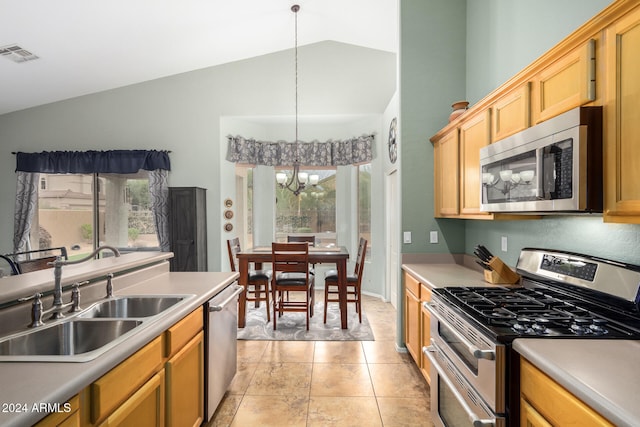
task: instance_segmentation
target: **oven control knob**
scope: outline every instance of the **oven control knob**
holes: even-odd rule
[[[602,335],[608,333],[608,331],[605,326],[607,325],[607,319],[597,318],[593,319],[592,323],[590,326],[591,331],[595,334],[598,335]]]
[[[583,335],[591,332],[591,330],[588,326],[593,322],[589,319],[585,318],[575,318],[573,323],[570,327],[570,328],[575,334],[579,335]]]
[[[531,327],[532,323],[534,322],[530,319],[525,317],[518,317],[515,324],[513,325],[513,329],[517,332],[522,334],[527,333],[532,333],[533,331]]]
[[[535,322],[532,326],[532,328],[536,333],[540,335],[549,333],[549,331],[547,327],[550,322],[549,319],[543,318],[537,318],[536,317]]]

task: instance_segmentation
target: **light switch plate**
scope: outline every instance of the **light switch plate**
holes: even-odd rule
[[[409,231],[405,231],[403,234],[403,243],[407,244],[412,242],[411,232]]]
[[[438,242],[438,232],[436,231],[430,231],[430,243],[433,244],[437,244]]]
[[[506,236],[502,236],[501,239],[501,249],[503,252],[507,252],[508,249],[507,238]]]

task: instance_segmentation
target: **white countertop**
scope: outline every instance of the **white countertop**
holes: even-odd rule
[[[640,370],[637,365],[640,360],[640,341],[623,340],[575,339],[543,339],[527,338],[514,340],[513,348],[537,367],[585,403],[617,426],[640,427]]]
[[[25,405],[30,408],[39,403],[63,403],[117,365],[196,308],[204,303],[237,278],[238,273],[206,272],[165,272],[120,290],[116,287],[113,295],[168,294],[195,294],[187,303],[163,313],[154,323],[134,334],[122,343],[93,360],[82,363],[4,362],[0,364],[0,376],[2,383],[0,390],[0,405],[11,404]],[[0,426],[21,426],[30,425],[47,415],[46,413],[5,411],[0,406]],[[101,274],[114,267],[110,258],[72,267],[85,267],[74,270],[70,265],[65,275],[74,280],[91,272]],[[144,265],[138,257],[128,255],[118,258],[129,267]]]
[[[489,283],[484,280],[483,273],[464,266],[459,264],[451,263],[435,264],[437,263],[421,263],[419,264],[403,264],[402,269],[406,271],[422,283],[432,288],[448,287],[455,286],[483,287],[488,286],[496,286]]]

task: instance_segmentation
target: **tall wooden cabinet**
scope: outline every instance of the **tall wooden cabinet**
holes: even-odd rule
[[[606,51],[606,72],[607,76],[605,114],[605,131],[604,174],[605,180],[604,221],[611,222],[640,223],[640,145],[637,140],[640,133],[640,54],[640,5],[605,30]]]
[[[170,260],[171,271],[207,271],[207,233],[206,210],[206,189],[195,187],[169,187],[169,208],[170,248],[175,256]]]
[[[480,176],[480,149],[490,144],[490,110],[487,109],[474,114],[462,123],[460,127],[460,164],[459,168],[460,182],[460,214],[465,215],[488,215],[488,213],[480,211],[481,187]]]

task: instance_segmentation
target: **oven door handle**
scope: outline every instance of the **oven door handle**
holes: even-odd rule
[[[496,356],[495,351],[491,350],[481,350],[467,339],[461,334],[453,327],[448,328],[462,344],[466,346],[468,350],[475,358],[480,359],[495,360]],[[433,316],[439,321],[443,323],[448,324],[448,323],[439,313],[434,310],[428,302],[423,302],[423,307]]]
[[[446,383],[458,402],[466,413],[469,419],[472,423],[473,427],[496,427],[496,419],[482,419],[478,417],[468,405],[454,384],[440,365],[435,357],[431,353],[439,351],[432,340],[432,345],[423,347],[422,351],[428,359],[439,375],[440,378]]]

